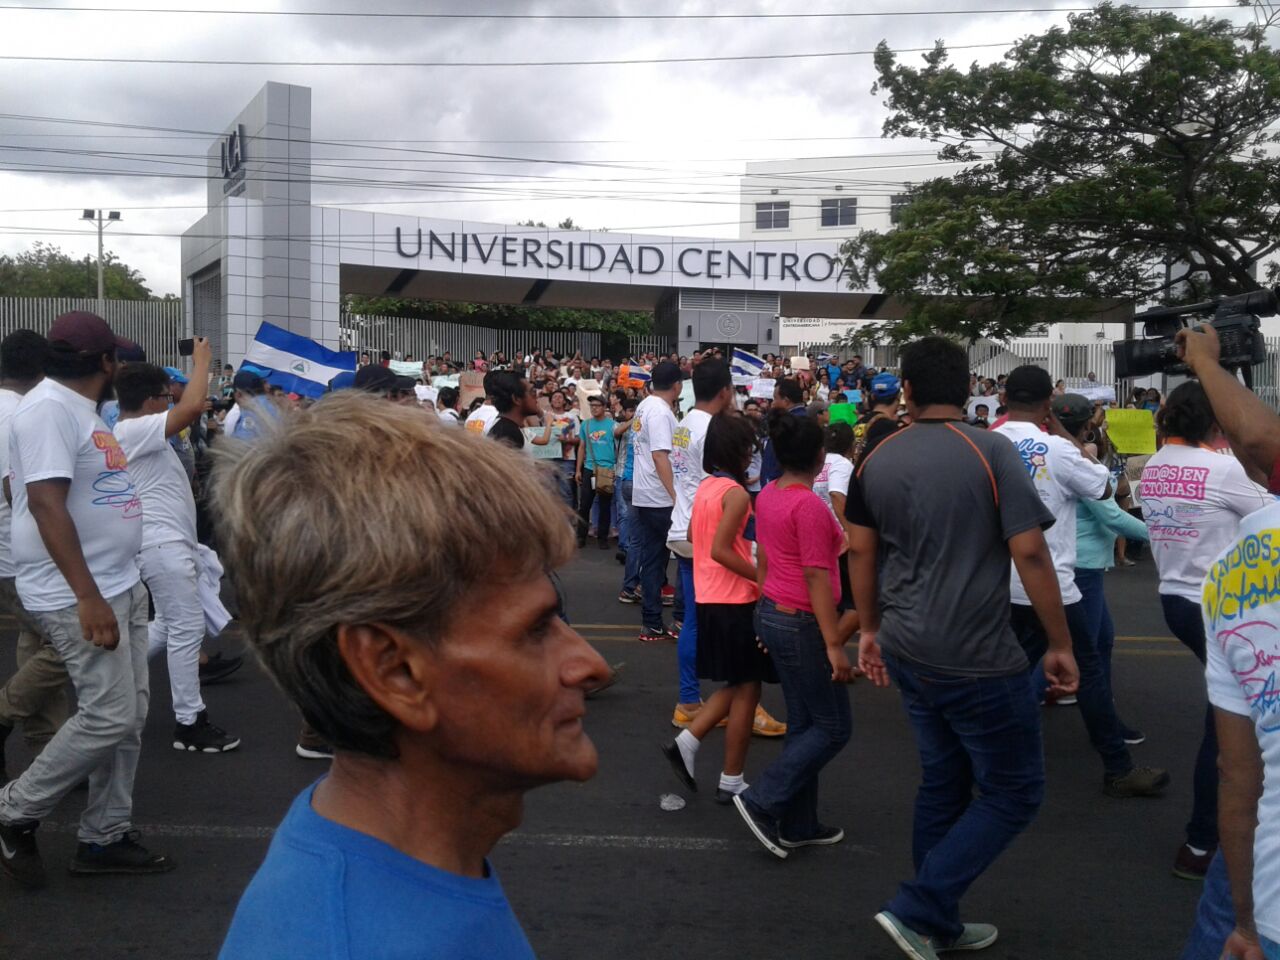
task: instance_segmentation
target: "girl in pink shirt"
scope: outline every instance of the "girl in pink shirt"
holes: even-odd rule
[[[715,799],[725,805],[746,788],[743,771],[762,682],[778,682],[771,658],[756,642],[754,611],[759,592],[756,567],[746,533],[751,514],[751,500],[746,488],[746,473],[757,445],[755,422],[736,413],[715,415],[709,424],[704,446],[703,467],[708,476],[700,483],[693,501],[689,532],[693,548],[694,593],[697,597],[697,676],[726,684],[706,701],[686,730],[662,748],[680,780],[695,791],[694,762],[701,739],[727,717],[724,764]]]

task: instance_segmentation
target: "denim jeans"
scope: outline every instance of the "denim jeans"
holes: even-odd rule
[[[115,615],[121,640],[115,650],[107,650],[84,640],[76,605],[51,612],[32,612],[61,655],[76,689],[78,709],[19,778],[0,789],[0,821],[7,824],[44,819],[86,775],[89,781],[88,800],[77,834],[80,842],[110,844],[131,828],[132,793],[149,701],[147,650],[148,594],[141,581],[126,592],[107,599]]]
[[[914,879],[903,883],[886,908],[916,932],[950,942],[963,932],[958,903],[969,887],[1034,819],[1043,799],[1045,779],[1039,708],[1031,686],[1029,672],[1004,677],[955,677],[932,672],[885,653],[884,660],[901,693],[921,757],[922,779],[915,803],[913,834]]]
[[[817,810],[819,772],[841,751],[851,737],[852,722],[848,685],[833,682],[823,638],[816,619],[810,612],[782,613],[773,601],[764,596],[757,607],[756,629],[774,662],[786,701],[787,729],[781,754],[759,775],[743,795],[749,806],[775,820],[782,838],[799,841],[814,836],[820,828]]]
[[[1226,940],[1235,927],[1236,921],[1225,862],[1222,852],[1218,851],[1211,862],[1205,877],[1201,896],[1197,909],[1195,922],[1179,960],[1220,960]]]
[[[613,496],[612,491],[606,493],[595,489],[593,482],[594,474],[592,470],[584,468],[580,489],[580,504],[578,515],[577,537],[580,543],[585,543],[588,534],[590,518],[593,504],[599,504],[598,512],[602,518],[597,520],[596,524],[598,544],[608,546],[610,530],[610,509]]]
[[[635,507],[641,585],[642,589],[642,622],[646,630],[656,632],[664,629],[661,596],[669,556],[666,543],[671,521],[672,507]]]
[[[679,703],[698,703],[702,698],[697,672],[697,624],[696,601],[692,559],[677,556],[678,573],[685,604],[685,611],[678,640],[677,653],[679,672]]]
[[[1260,936],[1260,941],[1263,951],[1265,960],[1280,960],[1280,943],[1275,942],[1264,936]]]
[[[1218,844],[1217,816],[1218,804],[1217,736],[1212,707],[1207,705],[1203,733],[1194,769],[1192,815],[1186,826],[1187,842],[1198,849],[1210,849]],[[1166,622],[1172,632],[1197,658],[1204,666],[1206,654],[1202,614],[1199,605],[1182,597],[1161,594],[1160,598]]]
[[[178,723],[190,725],[204,709],[199,678],[199,658],[205,631],[205,619],[199,595],[199,576],[194,547],[178,540],[142,548],[139,557],[140,569],[155,606],[155,618],[149,629],[149,655],[162,649],[166,651],[174,714]]]
[[[622,589],[633,592],[640,583],[640,549],[637,535],[638,525],[632,500],[633,484],[632,480],[619,481],[618,488],[620,492],[619,523],[619,543],[626,556],[625,562]]]
[[[1123,776],[1133,769],[1133,762],[1117,716],[1110,686],[1084,600],[1064,606],[1074,655],[1080,674],[1078,694],[1079,710],[1092,745],[1102,759],[1105,774],[1109,777]],[[1011,625],[1031,664],[1036,665],[1047,650],[1047,637],[1033,608],[1028,605],[1011,604]]]
[[[561,496],[576,515],[578,509],[577,488],[574,478],[576,471],[576,460],[571,460],[562,459],[557,461],[560,473],[559,482]]]

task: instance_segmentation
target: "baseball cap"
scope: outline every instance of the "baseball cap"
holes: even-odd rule
[[[871,385],[871,393],[877,399],[888,400],[898,395],[901,385],[899,378],[891,373],[881,373],[872,378]]]
[[[1092,403],[1086,398],[1077,394],[1065,394],[1054,399],[1051,405],[1052,411],[1068,430],[1073,432],[1090,419],[1093,413]]]
[[[329,383],[329,390],[334,391],[342,389],[353,388],[356,374],[352,371],[343,371],[331,379]]]
[[[1005,383],[1006,395],[1007,400],[1016,403],[1036,403],[1047,399],[1053,394],[1053,383],[1048,372],[1039,366],[1027,364],[1015,368],[1008,376]]]
[[[599,403],[603,405],[606,404],[606,398],[601,394],[595,393],[587,396],[588,403]]]
[[[185,385],[189,383],[189,379],[177,367],[167,366],[163,368],[170,381],[178,384]]]
[[[387,367],[383,367],[379,364],[371,364],[359,369],[355,375],[354,388],[374,392],[388,391],[397,388],[397,375]]]
[[[668,389],[680,382],[683,378],[681,370],[677,363],[670,361],[662,361],[655,365],[651,372],[651,382],[654,389],[663,390]]]
[[[47,338],[52,349],[68,350],[84,353],[101,353],[120,348],[138,349],[137,344],[125,338],[117,337],[103,318],[87,311],[72,311],[58,316],[51,325]]]
[[[263,391],[265,383],[262,377],[248,370],[241,370],[233,377],[233,390],[249,393],[259,393]]]

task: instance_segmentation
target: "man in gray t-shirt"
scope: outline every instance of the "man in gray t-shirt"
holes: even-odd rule
[[[1033,820],[1043,797],[1044,769],[1038,702],[1031,685],[1027,661],[1008,622],[1011,558],[1051,640],[1043,662],[1051,688],[1074,692],[1078,677],[1054,566],[1042,530],[1052,522],[1011,443],[962,422],[969,381],[967,354],[951,341],[932,336],[908,345],[902,352],[903,395],[914,424],[885,438],[860,464],[846,501],[850,548],[850,573],[860,622],[859,667],[879,687],[896,682],[915,733],[923,770],[913,823],[914,876],[875,918],[905,954],[919,960],[934,960],[941,949],[980,949],[996,941],[994,925],[960,922],[959,901],[969,886]]]
[[[1008,540],[1027,530],[1048,528],[1053,522],[1013,445],[1004,438],[958,421],[916,421],[912,427],[889,436],[863,461],[846,500],[846,519],[856,526],[875,529],[883,562],[879,572],[880,645],[885,652],[950,676],[1006,676],[1028,670],[1028,661],[1010,625],[1010,556]]]

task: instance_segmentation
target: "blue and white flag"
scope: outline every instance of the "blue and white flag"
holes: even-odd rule
[[[641,366],[635,365],[629,369],[629,380],[644,384],[651,382],[651,374]]]
[[[731,372],[754,377],[759,377],[766,365],[765,359],[739,348],[734,348],[731,363]]]
[[[355,371],[357,363],[357,352],[342,352],[331,350],[306,337],[288,331],[271,323],[262,322],[244,358],[244,365],[256,368],[255,372],[262,372],[269,384],[280,387],[287,392],[310,397],[318,397],[324,394],[330,381],[341,373]]]

